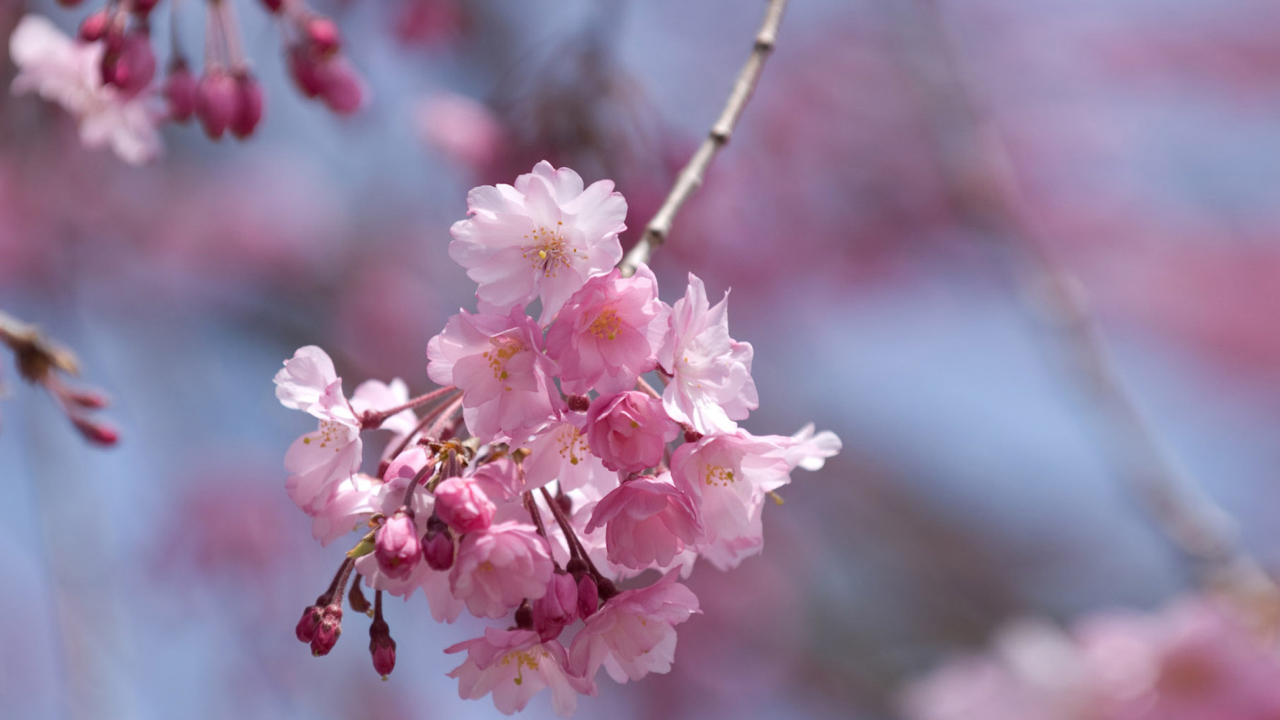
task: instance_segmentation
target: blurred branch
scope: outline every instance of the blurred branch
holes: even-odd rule
[[[1280,619],[1280,591],[1258,564],[1239,547],[1230,515],[1216,504],[1160,441],[1123,384],[1105,348],[1081,283],[1056,258],[1045,237],[1019,195],[1014,167],[994,125],[985,118],[936,0],[918,0],[927,26],[924,42],[934,47],[936,66],[926,73],[947,128],[939,128],[941,151],[955,206],[970,223],[1001,238],[1021,254],[1022,297],[1030,312],[1054,335],[1065,356],[1065,363],[1104,422],[1103,435],[1110,444],[1120,475],[1146,507],[1165,537],[1201,567],[1206,584],[1225,590],[1256,612],[1255,617],[1274,628]]]
[[[762,26],[756,36],[751,54],[739,73],[725,106],[706,138],[680,173],[663,204],[648,224],[640,240],[623,259],[619,266],[624,277],[631,276],[641,263],[647,263],[653,251],[665,241],[677,213],[692,194],[704,181],[706,172],[719,150],[727,144],[757,84],[766,60],[775,47],[777,32],[788,0],[769,0]]]

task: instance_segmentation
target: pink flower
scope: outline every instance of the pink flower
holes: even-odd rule
[[[364,579],[369,587],[409,600],[418,589],[422,590],[428,602],[433,619],[438,622],[453,623],[460,615],[465,603],[452,595],[449,573],[431,569],[426,561],[417,563],[409,575],[401,578],[393,578],[383,573],[373,553],[356,559],[355,569]]]
[[[721,569],[733,568],[747,557],[758,553],[763,545],[761,513],[767,493],[789,482],[790,467],[784,455],[785,446],[778,441],[790,438],[759,438],[740,430],[728,435],[708,435],[696,443],[686,443],[676,450],[671,459],[671,471],[676,485],[700,501],[704,526],[699,553]]]
[[[657,298],[657,281],[647,266],[641,264],[633,277],[622,279],[617,269],[590,280],[564,305],[547,335],[547,352],[559,365],[562,391],[572,394],[584,394],[592,388],[605,395],[633,389],[639,376],[656,368],[656,352],[668,327],[668,310]]]
[[[606,526],[606,543],[609,561],[635,569],[642,569],[654,565],[660,568],[668,568],[678,553],[697,542],[703,531],[693,499],[674,485],[669,472],[657,477],[640,476],[625,482],[598,503],[586,527],[588,533],[602,525]]]
[[[452,477],[440,482],[435,491],[435,512],[459,535],[482,531],[488,528],[492,522],[496,508],[479,483],[470,478]]]
[[[455,385],[463,390],[464,418],[468,429],[485,443],[503,436],[521,440],[556,414],[560,400],[549,379],[556,366],[543,354],[541,329],[517,308],[510,315],[472,314],[464,310],[450,319],[444,330],[428,343],[428,376],[441,385]]]
[[[492,692],[495,708],[507,716],[523,710],[533,696],[545,688],[551,688],[554,712],[568,718],[575,710],[579,693],[595,696],[595,683],[569,673],[565,648],[556,640],[542,641],[537,633],[529,630],[503,630],[487,627],[484,637],[456,644],[447,649],[446,653],[467,652],[467,660],[448,675],[459,680],[459,695],[464,699],[479,699]]]
[[[552,424],[535,436],[528,446],[531,455],[522,463],[527,489],[537,489],[556,479],[565,492],[596,484],[604,492],[616,482],[616,474],[608,470],[597,456],[590,451],[586,438],[575,424],[565,421]]]
[[[481,465],[470,477],[490,499],[498,502],[512,498],[526,489],[522,484],[519,468],[508,458],[501,458]]]
[[[547,544],[533,526],[508,520],[494,525],[486,531],[466,535],[460,543],[456,560],[449,577],[454,596],[465,602],[468,610],[477,617],[500,618],[526,598],[537,599],[545,593],[553,568]]]
[[[147,91],[129,94],[103,82],[102,63],[105,47],[102,42],[81,43],[64,34],[45,18],[37,15],[25,15],[10,36],[10,54],[19,71],[11,89],[16,94],[35,92],[43,98],[60,105],[78,120],[81,143],[90,148],[98,148],[109,144],[118,157],[131,164],[142,164],[158,156],[162,148],[156,126],[162,113],[151,105],[151,93]]]
[[[543,310],[539,322],[544,324],[554,317],[564,303],[592,277],[605,274],[622,258],[618,234],[625,228],[626,202],[620,194],[613,192],[613,181],[601,180],[584,189],[581,177],[569,168],[556,169],[545,160],[534,167],[532,173],[519,176],[514,185],[482,186],[469,191],[467,219],[456,222],[451,229],[454,239],[449,248],[450,256],[468,271],[468,276],[480,285],[476,293],[481,302],[501,311],[541,298]]]
[[[564,627],[573,622],[578,614],[578,595],[577,584],[572,575],[565,573],[557,573],[552,576],[545,595],[532,604],[532,612],[534,628],[544,640],[552,640],[559,636]]]
[[[659,366],[673,378],[663,393],[663,402],[669,416],[701,433],[732,432],[737,426],[735,421],[745,419],[751,410],[759,406],[755,383],[750,376],[753,351],[750,343],[740,343],[729,337],[727,309],[728,292],[715,307],[710,307],[703,282],[691,273],[685,297],[675,303],[672,309],[670,330],[657,354]]]
[[[375,536],[375,557],[379,567],[386,576],[395,579],[407,578],[421,561],[421,555],[417,529],[412,518],[405,511],[401,510],[388,517]]]
[[[673,570],[648,587],[622,592],[611,598],[595,613],[586,619],[584,626],[573,640],[570,652],[572,667],[578,674],[588,679],[593,678],[601,666],[619,683],[640,679],[651,672],[659,674],[669,672],[674,658],[676,639],[675,625],[686,621],[692,613],[699,612],[697,598],[688,588],[676,582],[677,573]]]
[[[605,467],[618,472],[637,472],[657,465],[662,461],[667,442],[675,439],[680,433],[680,427],[666,415],[662,402],[637,391],[628,391],[612,396],[599,396],[592,403],[587,416],[588,439],[591,449],[602,461]]]
[[[365,474],[357,473],[337,484],[321,510],[313,516],[312,531],[313,537],[325,545],[351,532],[362,525],[379,510],[379,498],[383,483]]]

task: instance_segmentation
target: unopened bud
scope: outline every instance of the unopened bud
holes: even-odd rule
[[[98,422],[79,416],[73,416],[72,420],[74,427],[89,441],[102,446],[111,446],[117,443],[119,439],[119,432],[109,424]]]
[[[353,68],[341,56],[328,61],[325,70],[326,81],[321,93],[323,101],[333,112],[344,115],[353,113],[361,107],[364,99],[364,91],[363,84]],[[451,434],[451,428],[446,428],[447,432],[442,433],[442,439]]]
[[[274,14],[278,14],[281,10],[283,6],[283,0],[261,0],[262,3],[268,11]]]
[[[460,535],[482,531],[490,527],[497,507],[473,478],[448,477],[435,488],[435,514]]]
[[[684,441],[687,443],[695,443],[702,439],[703,434],[695,430],[688,426],[684,426]]]
[[[235,80],[223,70],[216,67],[206,69],[198,84],[196,98],[195,111],[207,135],[212,139],[220,139],[228,126],[237,115],[239,94]]]
[[[314,16],[305,21],[304,28],[305,37],[320,58],[325,59],[332,58],[340,49],[342,42],[340,31],[336,23],[327,17],[319,16]]]
[[[522,601],[515,613],[514,618],[517,628],[524,630],[528,630],[533,628],[533,611],[527,599]]]
[[[194,113],[196,108],[198,91],[197,82],[184,61],[179,60],[171,64],[163,89],[163,93],[168,105],[169,118],[175,122],[184,123],[188,121]]]
[[[310,642],[313,656],[321,656],[326,655],[332,650],[340,636],[341,630],[342,609],[338,603],[332,603],[323,609],[319,623]]]
[[[297,639],[301,642],[306,643],[311,643],[314,638],[322,620],[322,608],[318,605],[312,605],[304,609],[302,616],[297,625],[295,631]]]
[[[584,395],[571,395],[567,397],[567,405],[569,409],[574,412],[587,412],[590,406],[591,402],[590,398]]]
[[[326,77],[321,71],[321,62],[310,47],[303,43],[298,43],[291,46],[288,50],[288,68],[291,76],[301,92],[308,98],[318,97],[326,88]]]
[[[428,523],[426,535],[422,538],[422,555],[430,568],[437,571],[449,570],[453,566],[455,551],[454,540],[448,529],[447,525],[437,516],[433,514]]]
[[[92,390],[69,390],[63,396],[72,403],[82,408],[89,409],[101,409],[106,407],[109,403],[107,396],[100,392]]]
[[[595,613],[599,606],[599,597],[598,588],[594,578],[590,573],[582,575],[578,583],[577,590],[577,607],[579,616],[585,619]]]
[[[238,99],[236,112],[229,124],[230,131],[238,138],[243,139],[251,135],[261,120],[263,113],[264,100],[261,85],[247,72],[236,75],[236,87]]]
[[[375,671],[385,680],[394,669],[396,657],[396,642],[391,638],[388,624],[379,616],[370,627],[370,643],[369,647]]]
[[[578,580],[589,571],[589,566],[580,558],[575,557],[570,559],[566,566],[566,571]]]
[[[375,539],[375,556],[380,570],[392,579],[403,579],[411,573],[421,558],[420,546],[415,525],[412,516],[402,508],[384,522],[383,526],[378,530]]]
[[[96,11],[85,18],[79,26],[78,37],[85,42],[95,42],[103,39],[106,34],[110,22],[110,18],[106,9]]]
[[[59,5],[65,8],[72,8],[78,6],[82,0],[57,0]]]
[[[104,82],[116,86],[127,98],[135,95],[150,85],[156,70],[156,59],[151,47],[149,33],[144,29],[139,29],[124,36],[118,50],[106,52],[102,60],[102,74]]]
[[[133,0],[131,7],[134,14],[140,18],[147,16],[158,4],[160,0]]]
[[[564,573],[557,573],[552,576],[545,595],[533,603],[533,627],[544,641],[548,641],[559,636],[563,628],[574,620],[578,615],[578,593],[577,584],[572,575]]]

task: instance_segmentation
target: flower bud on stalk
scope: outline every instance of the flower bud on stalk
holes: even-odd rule
[[[378,591],[375,597],[374,621],[370,628],[370,642],[369,647],[375,671],[385,680],[394,669],[396,657],[396,642],[390,637],[389,627],[382,615],[382,592]]]
[[[238,114],[239,96],[235,80],[219,66],[206,69],[198,84],[195,111],[207,135],[214,140],[220,139],[228,126]]]
[[[438,571],[443,571],[451,569],[454,563],[455,553],[455,543],[446,523],[435,514],[428,520],[427,531],[422,543],[422,553],[426,562],[431,569]]]
[[[175,122],[184,123],[190,120],[196,109],[197,101],[197,81],[190,71],[185,61],[180,58],[170,64],[163,89],[163,93],[168,105],[169,118]]]
[[[420,547],[412,515],[406,508],[401,508],[383,524],[377,532],[375,540],[375,555],[379,568],[389,577],[396,579],[403,579],[411,573],[421,558]]]
[[[335,602],[325,607],[321,614],[321,618],[310,642],[313,656],[323,656],[328,654],[336,644],[341,634],[341,621],[343,613],[341,606]]]

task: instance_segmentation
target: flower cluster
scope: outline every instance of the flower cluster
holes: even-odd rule
[[[10,39],[10,53],[19,73],[12,87],[16,94],[32,92],[60,105],[77,119],[83,145],[93,148],[109,145],[120,158],[134,165],[151,161],[163,148],[157,129],[164,122],[186,123],[195,116],[211,139],[217,140],[228,134],[243,140],[254,133],[264,114],[264,97],[243,50],[231,0],[206,0],[205,62],[197,79],[178,39],[176,18],[171,25],[172,47],[163,82],[156,83],[157,59],[152,47],[151,24],[160,0],[123,0],[94,11],[83,20],[75,38],[65,35],[43,16],[27,15],[19,22]],[[342,38],[335,22],[309,9],[302,0],[261,0],[266,10],[279,18],[285,40],[288,69],[298,88],[307,97],[319,100],[335,113],[348,114],[359,108],[366,93],[362,81],[341,52]],[[175,1],[170,8],[171,15],[179,10]]]
[[[1280,665],[1271,642],[1252,633],[1229,608],[1207,598],[1185,598],[1156,613],[1106,613],[1085,618],[1068,633],[1046,622],[1022,620],[999,632],[992,654],[955,660],[910,686],[903,698],[903,711],[908,720],[1028,720],[1250,720],[1280,716]]]
[[[542,162],[511,185],[477,187],[468,195],[469,216],[453,226],[450,253],[477,283],[478,311],[461,310],[428,345],[427,375],[442,388],[411,400],[403,383],[364,382],[348,399],[330,358],[316,346],[299,349],[275,378],[280,402],[318,418],[319,428],[297,440],[286,455],[289,495],[313,520],[313,535],[326,544],[356,529],[364,532],[324,594],[305,611],[296,633],[317,655],[329,652],[341,631],[342,595],[353,572],[353,607],[368,609],[360,583],[376,592],[371,648],[378,673],[391,672],[395,647],[380,609],[383,592],[408,598],[421,588],[436,620],[451,622],[463,612],[508,623],[446,650],[464,657],[452,674],[464,699],[491,695],[499,711],[513,713],[548,686],[556,712],[569,716],[580,694],[594,695],[600,668],[620,683],[671,669],[677,626],[699,610],[697,598],[681,583],[699,556],[726,570],[762,549],[762,509],[797,467],[816,470],[841,447],[837,436],[808,427],[793,436],[755,436],[737,426],[759,402],[751,375],[752,347],[729,336],[726,298],[711,306],[702,282],[692,274],[684,296],[671,307],[659,299],[656,277],[643,265],[631,278],[616,270],[627,203],[608,180],[585,186],[577,173]],[[375,474],[362,474],[362,432],[378,429],[392,433]]]

